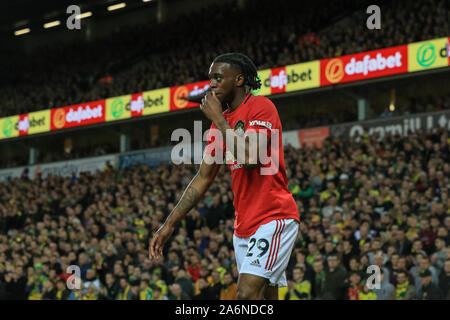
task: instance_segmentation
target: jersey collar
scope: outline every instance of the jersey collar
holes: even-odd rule
[[[241,106],[246,104],[249,100],[252,95],[252,93],[248,93],[241,104],[240,104],[232,113],[228,107],[226,111],[225,110],[226,114],[232,114],[237,112],[241,107]]]

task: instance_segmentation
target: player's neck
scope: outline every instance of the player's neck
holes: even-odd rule
[[[228,105],[229,110],[230,108],[230,112],[234,112],[242,103],[246,97],[248,93],[249,92],[243,91],[239,91],[235,96],[233,100]]]

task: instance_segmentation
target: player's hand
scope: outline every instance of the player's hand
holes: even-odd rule
[[[162,256],[162,252],[164,245],[170,237],[172,234],[174,230],[174,228],[164,224],[156,233],[150,243],[149,254],[149,258],[152,259]]]
[[[207,118],[214,122],[216,120],[223,116],[222,104],[213,91],[208,91],[205,96],[202,100],[200,106],[200,108],[203,112]]]

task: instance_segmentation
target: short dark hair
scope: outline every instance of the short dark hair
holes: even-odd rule
[[[157,291],[162,292],[162,290],[159,286],[155,285],[154,285],[150,288],[154,291]]]
[[[404,274],[407,278],[408,276],[408,275],[406,271],[407,270],[399,270],[397,273],[397,275]]]
[[[422,259],[422,260],[426,260],[430,261],[430,259],[427,255],[423,253],[418,253],[421,254],[423,258]]]
[[[305,271],[304,267],[296,266],[295,266],[292,271],[299,270],[304,273],[305,273]]]
[[[328,258],[333,257],[334,257],[338,260],[340,260],[339,255],[336,253],[331,253],[328,257]]]
[[[232,67],[241,71],[245,78],[244,83],[246,85],[252,90],[258,90],[261,86],[261,81],[258,77],[257,69],[255,65],[251,59],[247,56],[243,54],[234,52],[232,53],[227,53],[220,55],[215,58],[213,62],[217,62],[228,63]]]

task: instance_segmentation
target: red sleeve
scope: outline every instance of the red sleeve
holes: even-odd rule
[[[219,143],[214,143],[217,135],[212,131],[216,131],[217,134],[218,132],[213,122],[212,124],[209,131],[207,135],[207,145],[205,148],[205,154],[210,155],[214,157],[216,153],[216,148],[220,147],[219,146],[219,144],[222,148],[223,151],[224,149],[223,142],[219,141]]]
[[[273,103],[267,98],[262,96],[256,96],[257,101],[255,101],[254,105],[248,115],[248,122],[249,124],[247,130],[259,132],[264,133],[270,140],[271,132],[275,129],[280,129],[280,122],[277,110]]]

